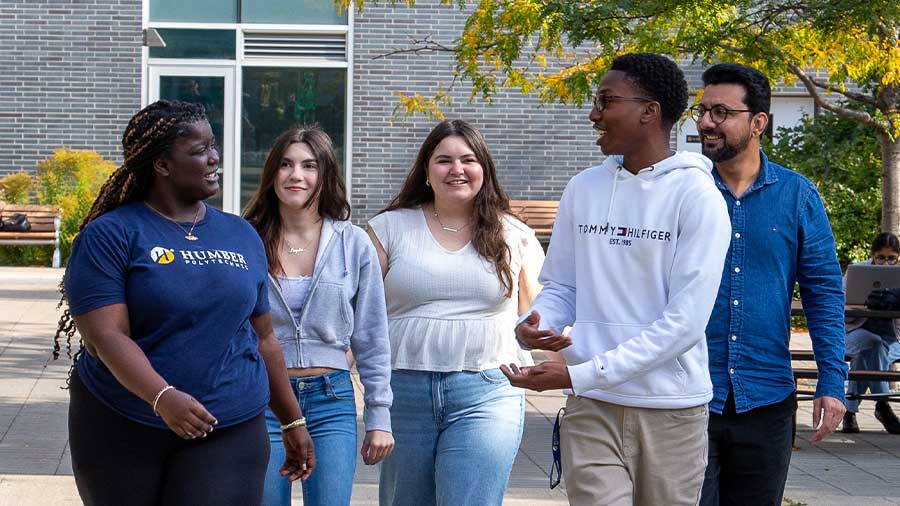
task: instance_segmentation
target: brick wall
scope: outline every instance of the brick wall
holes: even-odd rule
[[[58,147],[96,150],[118,164],[121,160],[121,133],[128,120],[140,106],[141,0],[1,0],[0,5],[0,176],[21,170],[32,171],[38,161],[47,158]]]

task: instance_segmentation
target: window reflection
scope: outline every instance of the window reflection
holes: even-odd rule
[[[338,159],[342,162],[345,144],[346,69],[339,69],[244,67],[241,118],[241,209],[245,205],[259,184],[262,170],[268,151],[279,134],[291,127],[305,124],[318,123],[332,138]]]

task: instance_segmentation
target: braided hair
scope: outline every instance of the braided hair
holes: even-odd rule
[[[132,117],[123,133],[122,142],[125,162],[112,173],[102,186],[88,213],[80,224],[79,231],[100,216],[125,204],[145,199],[153,178],[153,162],[161,156],[168,154],[177,139],[187,134],[192,123],[207,121],[204,106],[194,103],[160,100],[147,106]],[[59,289],[62,296],[57,309],[65,308],[60,318],[54,340],[53,358],[58,359],[61,351],[60,339],[65,336],[67,356],[73,359],[73,369],[84,348],[82,339],[78,340],[78,350],[72,355],[72,340],[77,330],[67,302],[64,286],[65,278],[60,282]]]

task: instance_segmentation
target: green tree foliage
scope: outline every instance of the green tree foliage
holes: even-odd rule
[[[772,160],[803,174],[816,184],[825,203],[835,236],[839,260],[845,267],[848,263],[868,259],[870,242],[879,231],[879,220],[881,213],[881,192],[879,172],[881,165],[879,142],[873,130],[859,123],[828,113],[824,113],[815,118],[805,117],[801,125],[787,129],[779,129],[778,142],[765,148]]]
[[[876,134],[882,151],[882,229],[900,234],[900,3],[896,0],[849,1],[845,0],[575,0],[440,0],[470,12],[464,28],[453,43],[435,43],[426,38],[426,50],[451,50],[455,58],[454,80],[460,78],[471,84],[473,97],[480,96],[489,101],[499,88],[516,88],[525,93],[537,93],[545,102],[583,103],[615,56],[630,52],[653,52],[702,62],[731,61],[753,65],[774,80],[802,83],[821,108],[861,124]],[[401,95],[400,110],[434,112],[446,98]],[[353,2],[361,9],[366,0],[335,0],[343,9]],[[835,96],[868,109],[837,104]],[[414,5],[415,0],[404,0],[406,5]]]

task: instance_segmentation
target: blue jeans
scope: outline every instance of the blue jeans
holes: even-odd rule
[[[305,506],[347,506],[350,502],[356,461],[357,429],[353,388],[348,371],[337,371],[325,375],[290,379],[291,387],[296,394],[314,444],[317,465],[311,477],[302,484],[303,500]],[[263,506],[289,506],[291,502],[291,483],[278,472],[284,462],[285,454],[280,428],[280,423],[271,410],[266,410],[266,418],[271,449],[264,489]]]
[[[381,468],[379,496],[381,506],[501,506],[512,467],[522,437],[524,414],[524,391],[511,386],[499,368],[478,372],[433,372],[402,370],[392,371],[391,385],[394,396],[391,417],[395,446],[393,453],[385,460]]]
[[[881,336],[863,328],[858,328],[848,333],[845,340],[846,354],[852,357],[849,370],[866,370],[885,371],[890,369],[891,360],[889,358],[892,346],[897,342],[894,336]],[[886,393],[890,392],[888,382],[862,381],[849,381],[847,392],[857,394],[865,394],[867,390],[872,393]],[[853,413],[858,412],[860,400],[849,400],[847,404],[847,411]]]

